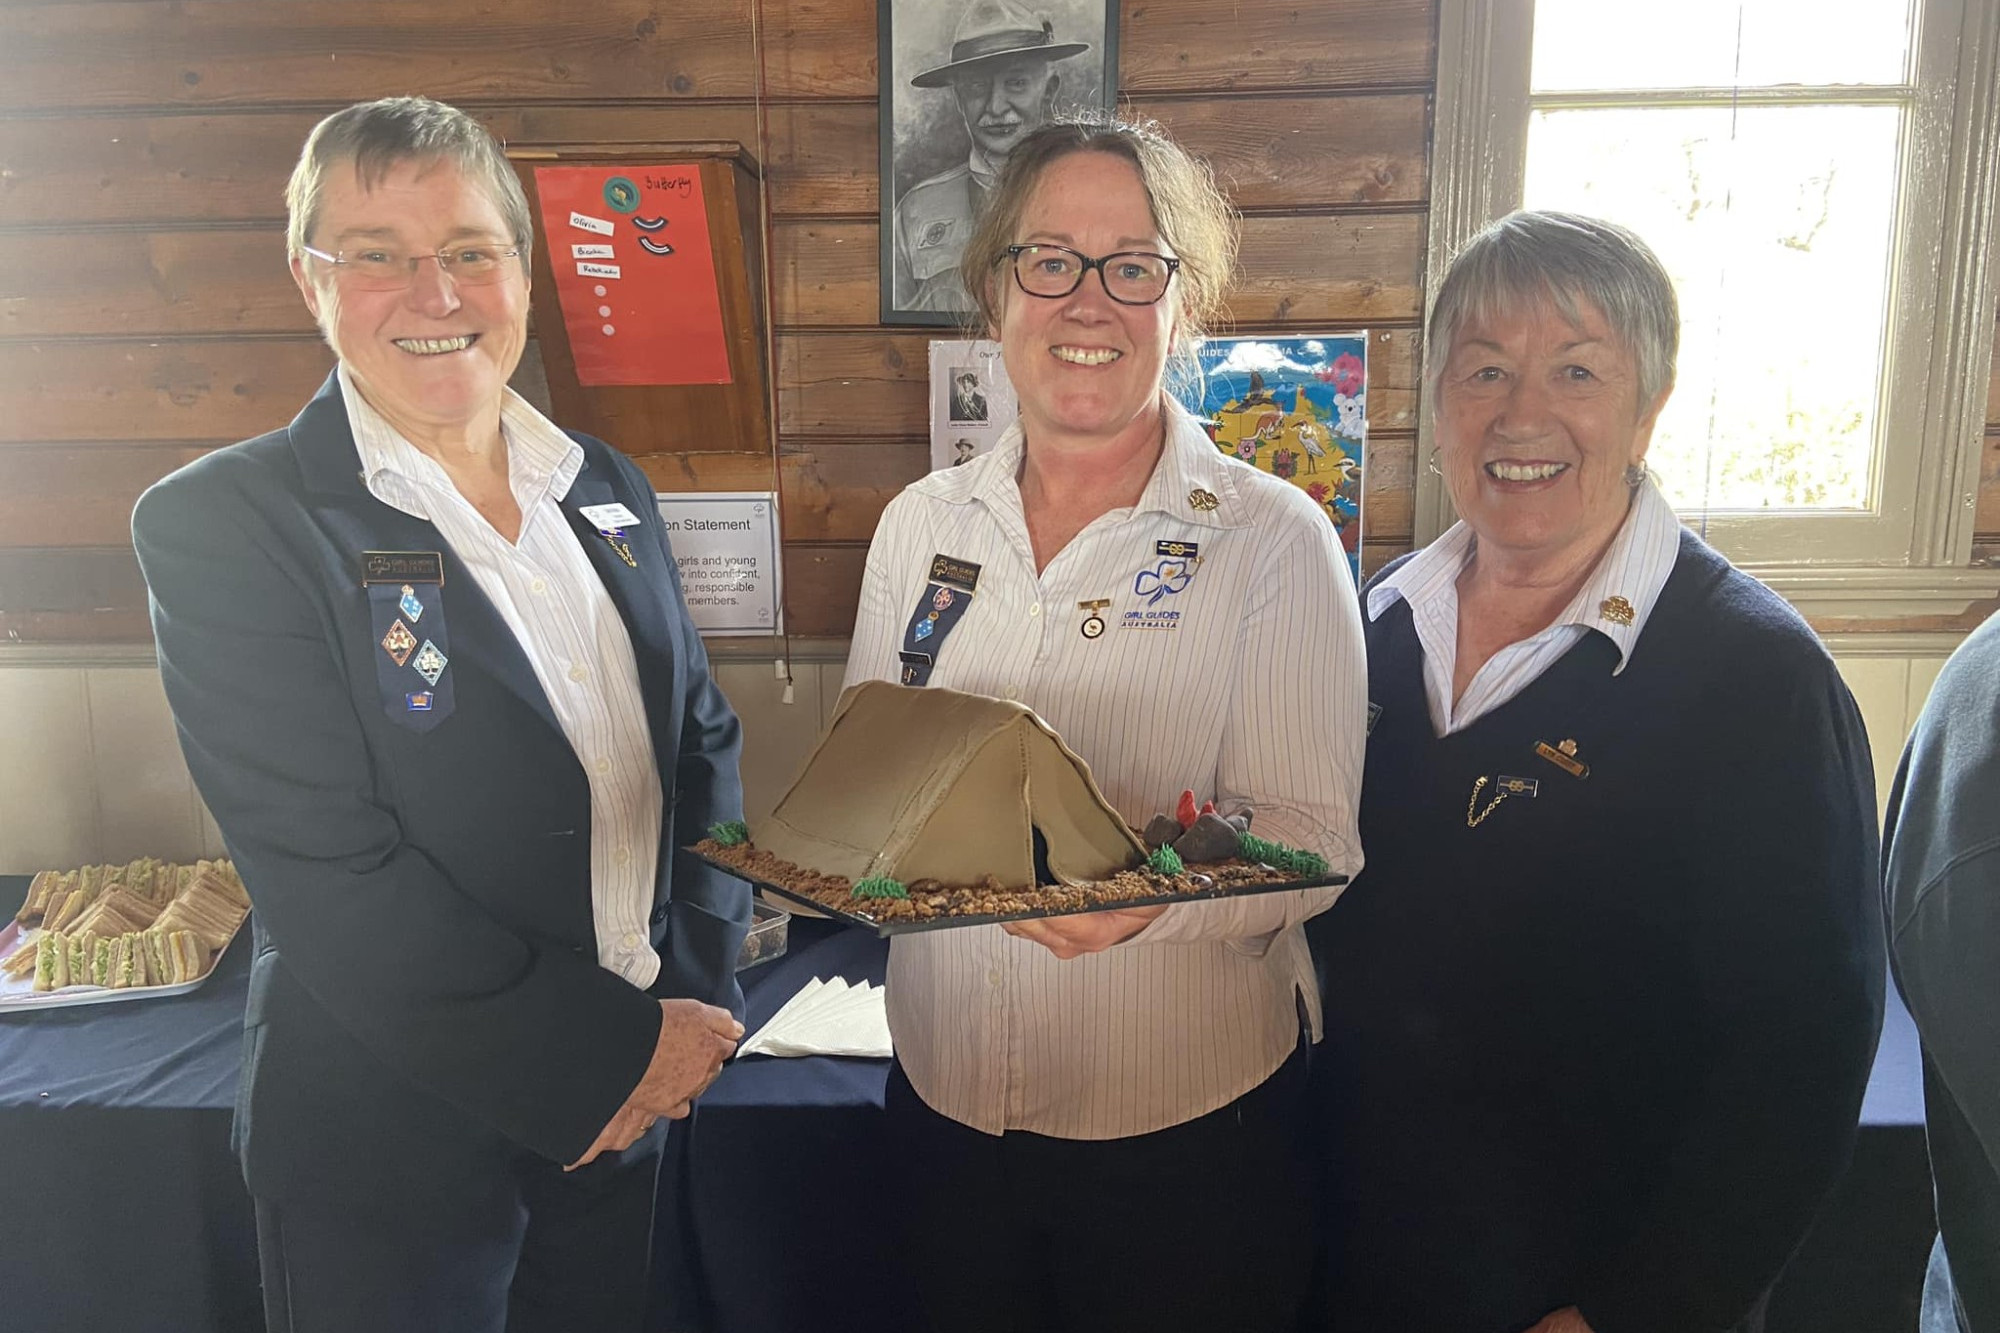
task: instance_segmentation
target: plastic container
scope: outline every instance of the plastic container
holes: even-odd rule
[[[739,953],[735,970],[741,971],[781,956],[787,951],[789,912],[758,899],[753,899],[752,925]]]

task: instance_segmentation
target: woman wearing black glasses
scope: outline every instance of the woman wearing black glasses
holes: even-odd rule
[[[1355,821],[1363,747],[1365,678],[1357,603],[1335,531],[1303,492],[1220,454],[1198,423],[1163,390],[1164,373],[1221,305],[1235,249],[1233,217],[1207,170],[1149,125],[1062,123],[1040,128],[1016,146],[961,268],[1020,397],[1020,420],[985,457],[916,482],[888,507],[871,549],[848,674],[1013,698],[1034,707],[1087,761],[1109,801],[1136,827],[1190,789],[1225,813],[1253,806],[1258,833],[1323,854],[1337,873],[1360,869]],[[902,1183],[911,1251],[935,1325],[946,1330],[1291,1329],[1306,1281],[1313,1213],[1300,1141],[1305,1046],[1317,1031],[1316,992],[1300,923],[1334,901],[1333,889],[903,936],[892,947],[887,1000],[899,1061],[887,1094],[892,1131],[913,1169]]]

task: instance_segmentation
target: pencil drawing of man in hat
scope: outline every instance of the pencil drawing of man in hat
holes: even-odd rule
[[[910,78],[914,88],[952,88],[971,142],[968,160],[912,186],[895,208],[895,307],[902,310],[962,312],[975,308],[956,272],[960,255],[987,196],[1015,143],[1046,121],[1053,110],[1061,81],[1056,64],[1091,50],[1089,42],[1056,42],[1052,22],[1015,0],[970,0],[955,30],[949,60]]]

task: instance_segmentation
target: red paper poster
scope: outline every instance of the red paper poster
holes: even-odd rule
[[[723,328],[718,286],[699,170],[695,165],[621,166],[543,166],[535,168],[543,231],[580,383],[584,386],[726,384],[732,380]]]

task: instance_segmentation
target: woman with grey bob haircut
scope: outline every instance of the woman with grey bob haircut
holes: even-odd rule
[[[1635,357],[1639,401],[1650,404],[1673,387],[1679,340],[1679,304],[1672,281],[1658,257],[1636,234],[1618,224],[1578,214],[1555,211],[1521,211],[1501,218],[1482,231],[1454,258],[1433,305],[1426,351],[1426,380],[1433,393],[1444,370],[1449,349],[1465,324],[1492,320],[1502,309],[1547,301],[1572,325],[1582,323],[1581,308],[1593,306]]]
[[[1882,975],[1872,769],[1857,709],[1823,647],[1793,610],[1686,530],[1645,469],[1646,451],[1673,384],[1679,318],[1671,280],[1653,251],[1624,227],[1572,214],[1523,212],[1499,220],[1467,243],[1441,284],[1426,343],[1438,471],[1462,520],[1432,544],[1382,570],[1363,594],[1372,715],[1359,826],[1368,866],[1333,909],[1310,923],[1329,1029],[1311,1095],[1327,1151],[1328,1327],[1431,1333],[1616,1333],[1756,1327],[1764,1295],[1846,1162],[1879,1023]]]

